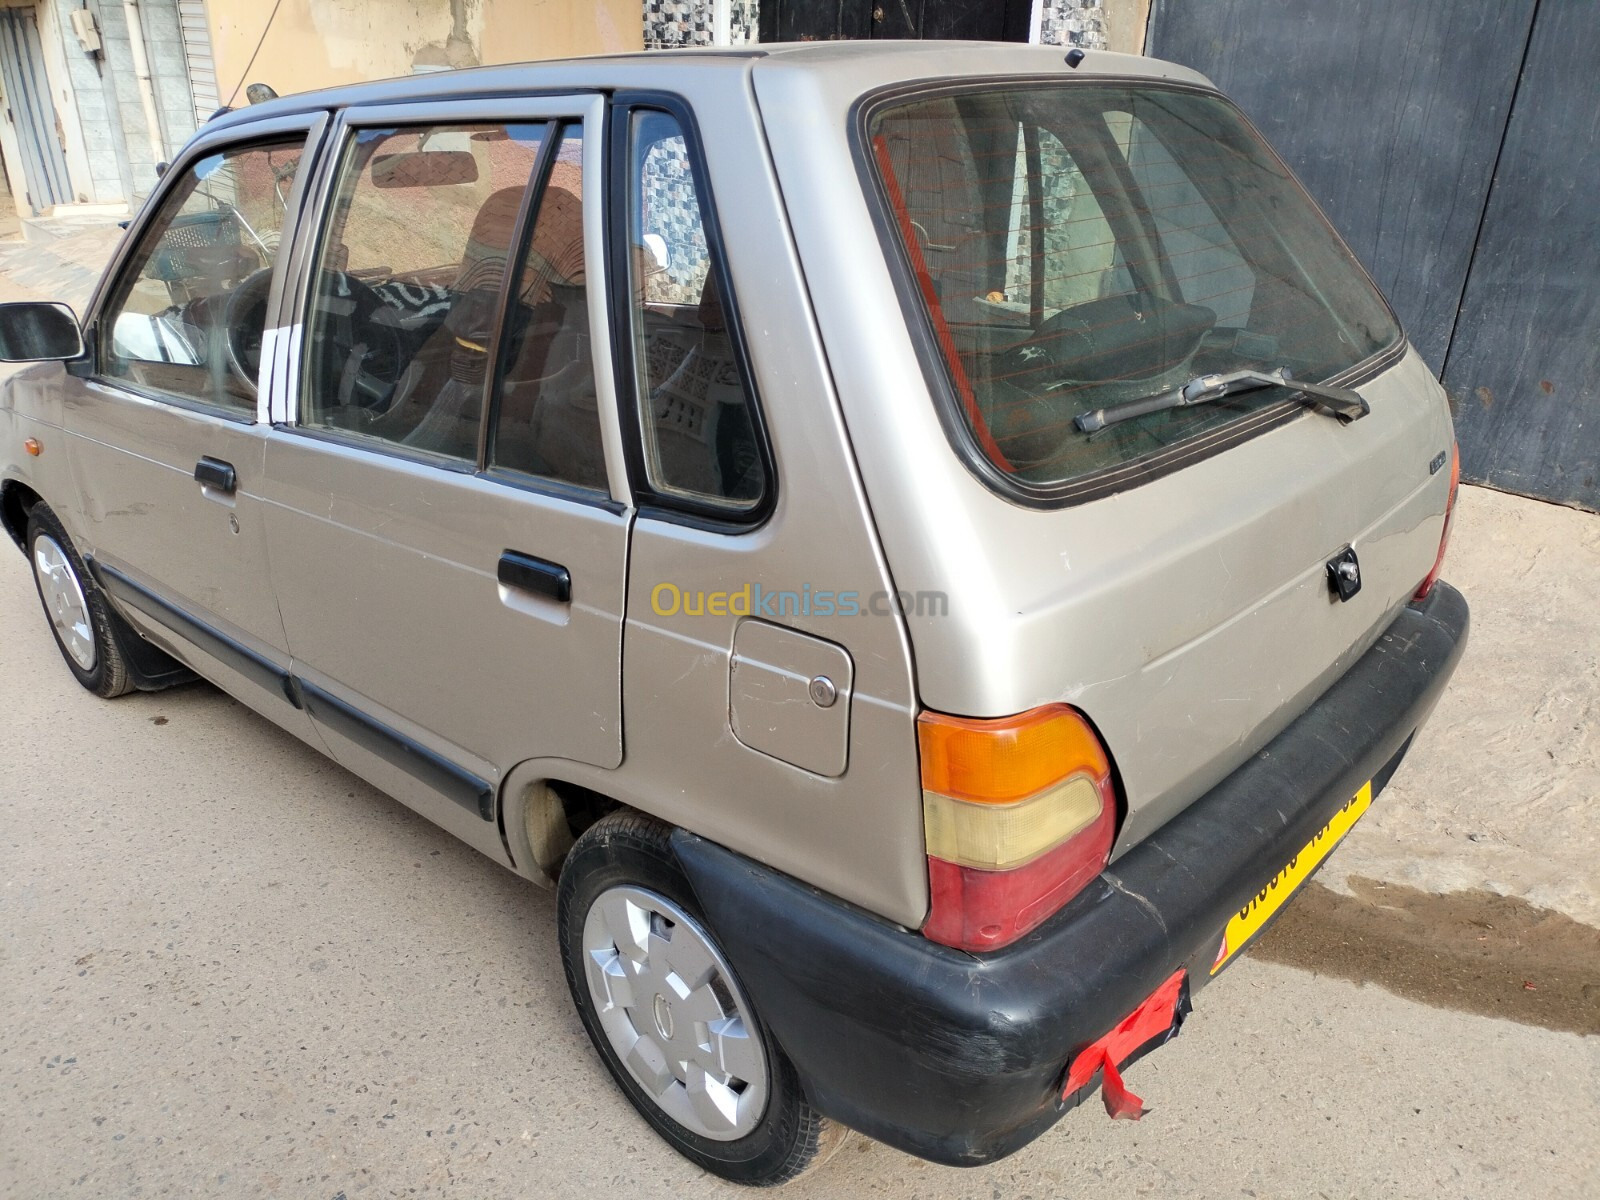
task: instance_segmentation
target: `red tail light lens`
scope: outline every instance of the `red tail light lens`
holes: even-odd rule
[[[1413,598],[1413,602],[1419,602],[1426,599],[1440,577],[1452,529],[1454,509],[1459,489],[1460,471],[1459,444],[1452,446],[1451,474],[1449,490],[1439,550],[1433,567],[1420,585]]]
[[[970,951],[995,950],[1025,935],[1077,894],[1105,866],[1114,836],[1116,809],[1107,754],[1087,722],[1068,705],[1050,705],[1009,718],[982,720],[925,713],[918,719],[931,902],[923,934],[933,940]]]

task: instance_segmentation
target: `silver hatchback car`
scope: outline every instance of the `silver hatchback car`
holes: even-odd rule
[[[213,119],[181,153],[129,231],[83,318],[44,303],[0,309],[2,357],[39,363],[12,379],[0,404],[0,514],[29,560],[68,669],[102,697],[204,677],[521,876],[559,889],[560,954],[581,1019],[618,1085],[668,1143],[710,1171],[752,1185],[792,1179],[853,1129],[942,1164],[984,1164],[1017,1150],[1098,1089],[1113,1116],[1142,1113],[1120,1070],[1177,1032],[1198,989],[1238,955],[1381,792],[1446,683],[1466,643],[1466,603],[1438,577],[1457,477],[1447,402],[1369,279],[1281,162],[1205,78],[1161,61],[1033,47],[882,42],[637,55],[419,77],[287,98]]]

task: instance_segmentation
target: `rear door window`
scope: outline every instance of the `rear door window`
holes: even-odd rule
[[[490,431],[488,463],[491,468],[604,492],[608,484],[601,429],[589,313],[588,265],[584,247],[582,129],[573,123],[554,135],[555,150],[548,174],[534,200],[529,229],[511,290],[499,357],[500,373]]]
[[[539,121],[526,124],[485,123],[359,129],[346,144],[313,277],[299,420],[304,427],[339,430],[410,453],[476,466],[489,362],[507,264],[527,190],[550,127]]]
[[[1295,414],[1280,388],[1240,393],[1213,404],[1157,412],[1084,434],[1073,418],[1097,408],[1171,393],[1199,373],[1284,369],[1312,383],[1342,376],[1397,342],[1400,334],[1384,301],[1304,192],[1233,107],[1216,95],[1154,86],[1069,84],[1039,87],[993,86],[880,103],[868,112],[864,133],[892,258],[904,265],[909,301],[925,322],[931,371],[955,413],[963,444],[1002,487],[1048,498],[1079,499],[1115,490],[1233,443]]]

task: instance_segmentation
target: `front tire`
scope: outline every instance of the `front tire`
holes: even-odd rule
[[[135,684],[113,632],[113,614],[55,513],[40,501],[30,510],[26,536],[27,551],[41,602],[62,657],[78,682],[92,693],[107,699],[133,691]]]
[[[787,1182],[826,1160],[844,1139],[847,1129],[822,1116],[806,1099],[795,1071],[757,1015],[699,915],[691,889],[671,850],[667,825],[636,813],[619,811],[598,822],[579,839],[567,859],[558,886],[558,925],[564,967],[575,1005],[602,1060],[636,1109],[674,1149],[707,1171],[735,1183],[767,1187]]]

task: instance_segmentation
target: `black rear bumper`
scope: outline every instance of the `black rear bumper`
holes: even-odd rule
[[[1375,644],[1317,702],[1241,768],[1116,862],[1050,921],[1012,947],[980,957],[938,945],[693,835],[680,832],[673,843],[712,929],[748,992],[823,1112],[881,1141],[942,1164],[976,1165],[1004,1157],[1038,1136],[1072,1105],[1059,1097],[1067,1064],[1184,965],[1196,987],[1206,980],[1227,920],[1370,778],[1378,791],[1435,705],[1465,646],[1469,610],[1459,591],[1440,583],[1425,604],[1406,608]]]

